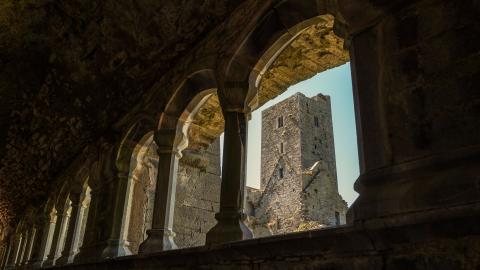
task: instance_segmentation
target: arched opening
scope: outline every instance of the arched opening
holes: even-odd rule
[[[181,248],[199,246],[205,243],[206,232],[215,224],[214,214],[218,210],[219,196],[219,188],[220,177],[219,142],[209,131],[204,129],[195,117],[204,103],[211,102],[212,89],[201,90],[186,107],[178,117],[173,114],[167,115],[172,122],[176,123],[176,136],[174,148],[178,151],[180,157],[175,173],[176,179],[173,224],[173,230],[175,234],[175,244]],[[133,182],[132,191],[131,214],[128,226],[127,240],[130,244],[130,250],[134,253],[139,252],[140,244],[147,240],[148,236],[147,232],[151,229],[153,211],[156,192],[159,157],[157,151],[158,147],[154,139],[154,133],[150,132],[142,137],[139,143],[135,146],[130,162],[129,181]]]
[[[69,196],[70,194],[68,190],[69,186],[67,181],[62,188],[62,191],[56,202],[54,214],[54,219],[55,223],[51,223],[51,230],[48,235],[46,248],[47,252],[47,257],[43,265],[46,266],[53,266],[60,257],[65,246],[66,234],[72,208],[72,204]]]
[[[286,158],[294,146],[302,142],[276,141],[266,144],[280,147],[280,153],[284,157],[268,165],[276,172],[266,172],[265,175],[275,175],[278,179],[283,191],[265,190],[270,179],[263,179],[260,192],[249,188],[251,195],[247,194],[245,204],[249,205],[255,216],[251,216],[250,225],[264,226],[262,235],[268,235],[336,225],[345,223],[347,206],[338,193],[331,116],[327,115],[331,105],[329,98],[315,94],[315,98],[298,101],[298,108],[304,110],[304,114],[298,120],[309,119],[309,127],[296,127],[300,134],[310,128],[324,130],[318,134],[311,134],[307,152],[317,152],[319,156],[300,159],[294,167],[291,163],[291,158]],[[188,138],[189,143],[183,154],[176,172],[176,191],[173,228],[176,234],[175,241],[179,247],[200,246],[205,242],[205,235],[216,222],[214,216],[219,204],[221,151],[218,140],[224,128],[223,117],[218,96],[214,93],[198,102],[195,111],[187,109],[188,119],[178,113],[183,108],[180,99],[193,101],[196,97],[195,90],[191,90],[192,79],[182,87],[191,89],[183,93],[180,89],[168,104],[162,117],[167,118],[169,123],[183,122],[187,129],[177,127],[177,135]],[[282,35],[273,31],[269,47],[262,49],[263,53],[249,76],[250,86],[257,89],[254,96],[249,97],[249,107],[256,110],[292,86],[317,74],[344,64],[349,60],[348,52],[344,48],[344,41],[334,33],[334,17],[330,15],[321,15],[293,25],[291,29]],[[153,134],[143,134],[132,152],[130,159],[129,180],[132,184],[131,189],[130,218],[127,223],[127,240],[133,253],[139,252],[140,244],[148,238],[147,232],[151,225],[155,194],[158,163],[155,142]],[[274,120],[277,128],[285,128],[292,119],[288,114]],[[270,194],[283,193],[282,197],[268,199]],[[260,224],[255,220],[257,215],[263,215],[264,222]],[[287,183],[287,179],[294,179],[295,184]],[[292,202],[278,198],[294,198]],[[319,106],[326,110],[318,111]],[[329,128],[323,127],[326,122]],[[319,223],[312,227],[311,223]],[[357,154],[352,150],[352,156]],[[282,213],[287,208],[289,212]]]
[[[130,170],[129,181],[132,181],[133,185],[130,221],[128,225],[127,239],[130,244],[130,249],[134,254],[138,253],[139,246],[147,237],[146,231],[151,227],[153,208],[153,202],[155,194],[156,175],[157,169],[156,165],[158,161],[156,157],[156,146],[153,140],[153,134],[150,133],[144,136],[140,143],[135,147],[130,164]]]
[[[55,230],[57,219],[57,211],[54,206],[53,206],[48,214],[49,219],[48,221],[48,225],[47,234],[45,240],[44,251],[43,251],[41,260],[42,262],[46,260],[48,256],[52,246],[52,242],[53,236]]]
[[[288,87],[287,90],[252,113],[249,123],[249,141],[247,173],[247,204],[255,205],[255,215],[249,215],[247,223],[254,232],[255,237],[267,236],[276,234],[331,227],[345,224],[347,208],[357,196],[353,189],[353,184],[358,176],[358,165],[355,124],[349,66],[347,64],[318,74],[307,80]],[[270,224],[282,222],[281,230]],[[282,128],[277,126],[280,116],[283,120]],[[339,78],[346,82],[338,82]]]
[[[246,222],[251,228],[256,236],[262,236],[342,225],[346,223],[347,203],[343,200],[342,195],[348,197],[348,203],[352,203],[356,196],[352,185],[358,174],[358,165],[355,120],[348,52],[344,47],[344,40],[334,33],[334,17],[330,15],[322,15],[295,25],[290,33],[284,35],[294,35],[290,40],[281,37],[268,48],[250,76],[250,81],[258,90],[249,105],[254,109],[249,124],[247,179],[247,185],[255,188],[248,188],[246,194],[245,213],[256,213],[248,217]],[[262,116],[259,116],[261,111],[278,103],[288,97],[291,105],[279,106],[264,119],[270,126],[261,128]],[[311,79],[315,81],[317,74],[326,77],[333,76],[329,81],[341,80],[345,82],[331,83],[323,96],[319,90],[324,89],[324,79],[315,85],[305,80]],[[206,115],[216,114],[221,116],[219,103],[206,103],[203,109]],[[339,118],[338,107],[346,117],[332,124],[332,107],[334,107],[333,115]],[[217,134],[221,134],[223,126],[213,125],[206,120],[203,127],[211,125]],[[341,135],[345,132],[349,132],[347,138],[332,138],[336,134]],[[298,89],[300,83],[317,89]],[[339,186],[337,176],[339,164],[342,179]],[[340,77],[336,74],[330,75],[330,72],[342,73]],[[200,114],[198,118],[209,118]],[[249,161],[257,160],[257,165]],[[256,115],[261,119],[254,119]],[[257,170],[256,174],[250,171]],[[257,124],[251,125],[256,120]]]

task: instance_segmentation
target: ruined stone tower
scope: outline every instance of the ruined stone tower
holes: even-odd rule
[[[345,216],[347,209],[347,205],[338,192],[335,157],[330,97],[319,94],[311,98],[305,97],[302,93],[298,93],[267,109],[262,112],[261,175],[261,190],[249,189],[248,196],[247,211],[250,216],[252,228],[257,235],[264,235],[337,225],[345,223]]]

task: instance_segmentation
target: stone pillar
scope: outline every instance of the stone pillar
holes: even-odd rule
[[[47,216],[42,216],[37,220],[36,227],[36,234],[37,234],[33,243],[31,257],[27,264],[32,268],[36,269],[41,267],[46,256],[47,256],[49,248],[49,243],[53,237],[52,237],[56,222],[56,216],[52,213]]]
[[[22,237],[23,236],[20,235],[12,237],[11,243],[12,249],[10,253],[9,257],[6,264],[5,269],[15,269],[16,265],[16,261],[18,256],[22,240]]]
[[[218,222],[207,234],[206,239],[206,244],[214,244],[253,238],[252,233],[243,222],[245,215],[243,212],[243,207],[245,196],[245,181],[247,138],[247,129],[249,112],[245,110],[245,97],[248,88],[244,87],[223,88],[219,87],[218,92],[225,122],[224,143],[223,153],[222,176],[220,202],[220,211],[215,216]]]
[[[8,246],[9,246],[8,249],[9,249],[8,254],[4,263],[4,269],[14,269],[14,256],[16,245],[15,241],[15,237],[11,236]]]
[[[154,139],[158,147],[157,151],[159,156],[156,188],[153,212],[152,225],[151,229],[147,231],[148,238],[139,246],[139,253],[149,253],[178,248],[173,239],[175,235],[172,229],[173,223],[178,164],[178,161],[181,155],[175,145],[176,129],[169,130],[160,130],[155,133]]]
[[[50,250],[46,260],[45,261],[42,266],[46,267],[55,265],[55,261],[57,260],[60,255],[62,243],[61,242],[62,238],[62,234],[65,230],[65,228],[68,218],[68,203],[61,209],[57,209],[57,216],[56,223],[52,239],[51,244]]]
[[[128,177],[128,172],[123,172],[117,171],[112,183],[106,183],[113,188],[113,192],[110,196],[109,205],[109,210],[106,214],[106,220],[109,231],[109,237],[106,242],[106,246],[103,250],[101,256],[102,259],[131,255],[132,253],[129,248],[129,243],[127,239],[128,226],[131,214],[132,184]]]
[[[0,269],[2,269],[2,267],[6,251],[6,247],[2,246],[0,249]]]
[[[21,234],[21,236],[18,247],[16,256],[15,257],[15,266],[16,268],[21,266],[21,262],[23,255],[23,253],[25,246],[26,241],[28,237],[25,232]]]
[[[1,249],[0,247],[0,269],[4,268],[3,267],[3,263],[5,259],[6,249],[7,249],[6,247],[2,247]]]
[[[2,259],[0,265],[0,269],[4,269],[5,266],[7,262],[11,248],[10,242],[7,242],[5,248],[3,256],[2,254]]]
[[[99,208],[101,200],[103,194],[98,186],[94,185],[91,185],[91,191],[90,193],[91,199],[88,212],[82,244],[80,248],[79,253],[75,255],[74,259],[74,263],[79,263],[90,262],[98,260],[100,253],[97,249],[97,244],[100,240],[100,235],[102,234],[103,228],[99,226],[102,222]],[[89,180],[89,184],[96,183]]]
[[[82,202],[82,210],[81,208],[82,216],[81,221],[78,238],[76,241],[76,244],[74,248],[74,254],[78,254],[79,251],[83,244],[85,236],[85,231],[89,212],[90,206],[90,202],[91,198],[90,189],[88,189],[87,194],[86,192],[85,197]]]
[[[24,231],[22,234],[22,241],[16,261],[16,266],[19,267],[23,264],[23,260],[25,256],[25,253],[28,240],[30,235],[29,236],[29,231]]]
[[[36,234],[36,230],[34,226],[32,226],[27,235],[28,235],[28,238],[26,242],[25,248],[21,262],[22,265],[26,265],[30,259],[31,254],[34,241],[35,241]]]
[[[351,43],[350,51],[357,121],[361,174],[354,187],[360,195],[349,210],[349,221],[359,225],[391,224],[395,225],[437,221],[441,219],[480,215],[480,190],[477,185],[480,171],[480,126],[478,79],[480,68],[473,59],[478,56],[478,43],[470,38],[479,35],[477,7],[470,1],[460,5],[438,5],[424,1],[415,1],[407,3],[395,0],[381,3],[369,0],[350,1],[338,0],[338,7],[342,16],[346,20]],[[442,14],[442,21],[462,21],[462,31],[436,21],[438,14]],[[403,9],[391,8],[400,2]]]
[[[66,238],[64,248],[61,257],[56,261],[56,265],[64,265],[71,262],[72,264],[76,249],[76,245],[78,242],[83,215],[83,204],[80,193],[71,193],[69,197],[72,204],[71,217],[68,228],[66,231]]]

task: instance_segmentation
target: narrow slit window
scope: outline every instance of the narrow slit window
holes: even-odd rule
[[[277,128],[279,128],[283,127],[284,123],[283,120],[283,116],[281,116],[277,118]]]
[[[280,144],[280,153],[282,153],[283,155],[284,151],[284,146],[283,142],[281,143]]]
[[[314,116],[314,125],[317,127],[319,127],[319,120],[317,116]]]
[[[279,168],[279,178],[283,178],[284,177],[284,173],[283,168]]]

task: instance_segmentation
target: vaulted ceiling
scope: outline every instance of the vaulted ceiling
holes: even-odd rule
[[[51,182],[72,160],[84,146],[109,132],[109,127],[125,113],[154,82],[171,67],[174,60],[190,49],[227,16],[242,0],[164,0],[160,1],[140,0],[53,1],[49,0],[5,0],[0,3],[0,220],[7,220],[15,213],[23,210],[27,204],[42,201]]]

